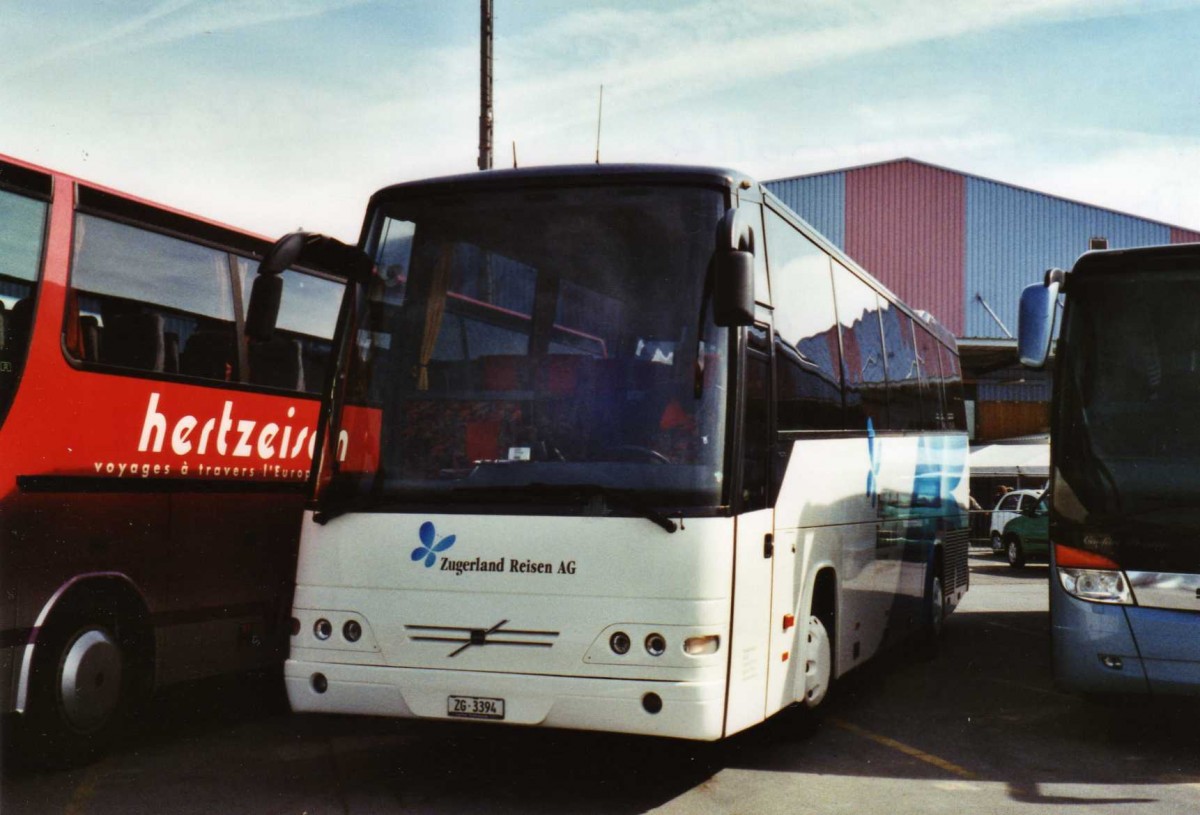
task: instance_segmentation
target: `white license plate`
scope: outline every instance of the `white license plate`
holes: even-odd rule
[[[447,704],[447,715],[453,717],[501,720],[505,718],[505,699],[495,698],[464,696],[449,696]]]

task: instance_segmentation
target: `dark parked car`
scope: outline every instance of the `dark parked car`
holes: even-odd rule
[[[1002,541],[1009,565],[1013,567],[1021,567],[1030,558],[1049,559],[1048,510],[1048,493],[1044,493],[1038,501],[1031,507],[1022,508],[1019,514],[1005,525],[1003,530]]]

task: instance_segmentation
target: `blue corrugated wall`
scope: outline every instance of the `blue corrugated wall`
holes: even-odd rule
[[[832,243],[844,252],[845,242],[845,172],[837,172],[819,175],[765,182],[766,187]]]
[[[1052,267],[1067,269],[1087,250],[1090,237],[1107,237],[1109,249],[1170,243],[1171,234],[1169,226],[969,176],[966,191],[965,318],[964,338],[1006,338],[1002,329],[977,299],[981,295],[1013,335],[1017,332],[1018,299],[1022,288],[1042,280],[1045,270]]]

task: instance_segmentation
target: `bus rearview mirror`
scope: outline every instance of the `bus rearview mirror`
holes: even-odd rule
[[[1039,369],[1044,367],[1049,356],[1052,341],[1059,286],[1058,280],[1049,280],[1044,284],[1033,284],[1023,290],[1020,300],[1018,335],[1018,349],[1021,363],[1027,367]]]
[[[713,309],[714,323],[722,327],[753,325],[755,317],[754,268],[754,256],[750,251],[728,250],[718,253],[715,274]]]
[[[283,282],[279,274],[259,274],[254,281],[246,314],[245,333],[250,339],[263,342],[269,341],[272,337],[277,320],[281,301]]]

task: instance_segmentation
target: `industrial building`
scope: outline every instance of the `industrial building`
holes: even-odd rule
[[[1046,432],[1051,385],[1047,374],[1025,370],[1017,363],[1016,342],[1019,294],[1026,285],[1041,281],[1047,268],[1070,268],[1081,253],[1090,250],[1200,241],[1198,232],[905,158],[883,163],[765,182],[770,190],[911,306],[930,312],[958,338],[967,387],[968,423],[975,443]]]

